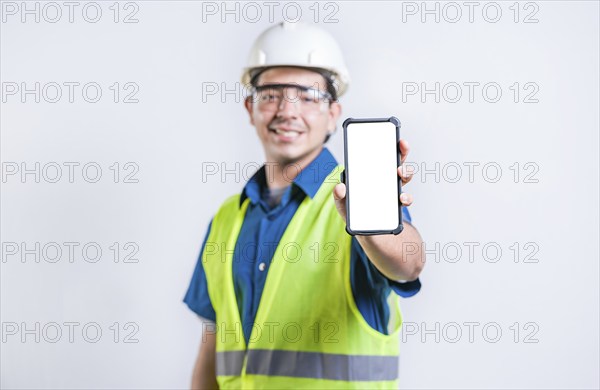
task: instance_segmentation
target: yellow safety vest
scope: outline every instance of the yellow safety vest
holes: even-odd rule
[[[332,192],[343,166],[338,166],[327,177],[313,198],[306,196],[287,227],[274,253],[248,344],[245,341],[234,289],[232,269],[234,259],[233,253],[249,202],[245,200],[240,207],[240,194],[227,199],[216,214],[202,256],[203,265],[206,273],[209,296],[216,313],[216,374],[220,388],[325,388],[338,389],[361,388],[398,388],[399,334],[402,321],[398,296],[391,294],[389,300],[391,318],[395,320],[389,335],[382,334],[368,324],[358,309],[352,294],[350,279],[350,261],[351,237],[345,230],[345,223],[336,210]]]

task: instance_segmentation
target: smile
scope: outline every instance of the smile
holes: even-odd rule
[[[284,130],[272,128],[269,128],[269,131],[287,138],[294,139],[300,136],[303,133],[293,130]]]

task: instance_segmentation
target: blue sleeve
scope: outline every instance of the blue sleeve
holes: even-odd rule
[[[352,254],[360,265],[364,275],[358,274],[354,276],[354,282],[358,282],[358,279],[363,279],[362,285],[367,286],[371,289],[377,290],[381,290],[382,286],[388,287],[398,295],[405,298],[411,297],[417,294],[421,288],[421,283],[418,277],[415,281],[399,282],[388,278],[380,272],[378,268],[371,262],[361,246],[355,238],[353,244]]]
[[[398,295],[407,298],[415,295],[421,290],[421,283],[418,277],[415,281],[400,282],[389,279],[378,270],[375,266],[368,258],[366,254],[358,242],[353,238],[357,242],[353,242],[353,256],[355,256],[361,265],[362,270],[366,275],[356,275],[354,281],[356,281],[358,286],[358,279],[364,279],[364,285],[376,290],[380,290],[382,285],[388,287]],[[407,207],[402,207],[403,222],[412,223],[412,219]]]
[[[211,220],[202,245],[199,256],[192,278],[185,296],[183,300],[191,310],[201,317],[216,322],[216,314],[209,297],[207,286],[206,276],[202,262],[202,253],[209,235],[212,223],[212,220]]]
[[[350,275],[352,292],[358,309],[367,323],[374,329],[383,334],[388,334],[387,326],[390,314],[387,299],[391,291],[403,297],[409,297],[416,294],[420,288],[420,283],[418,279],[412,282],[402,283],[390,280],[381,273],[370,260],[356,238],[353,236],[351,248],[351,266]]]
[[[403,222],[407,222],[410,224],[412,224],[412,222],[410,214],[407,207],[402,207],[402,210]]]

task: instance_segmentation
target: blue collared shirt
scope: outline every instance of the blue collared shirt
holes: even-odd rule
[[[240,198],[240,205],[247,198],[251,198],[233,254],[235,260],[233,264],[234,287],[245,339],[248,342],[264,286],[271,259],[276,245],[280,240],[286,228],[305,196],[314,197],[326,177],[338,163],[327,148],[323,148],[317,158],[301,171],[284,193],[279,204],[270,208],[264,195],[267,188],[265,166],[258,170],[246,184]],[[357,240],[353,236],[351,251],[351,268],[350,275],[352,292],[358,308],[368,324],[379,332],[387,334],[387,325],[389,317],[387,298],[391,291],[403,297],[413,296],[420,290],[421,284],[419,280],[402,283],[388,279],[371,262]],[[206,276],[200,257],[183,301],[198,315],[212,321],[217,319],[208,294]],[[402,208],[404,222],[411,223],[411,218],[407,208]],[[204,250],[211,226],[211,220],[200,253]]]

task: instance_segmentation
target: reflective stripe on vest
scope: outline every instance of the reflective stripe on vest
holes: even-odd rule
[[[216,375],[218,376],[222,375],[227,376],[240,375],[242,371],[245,354],[245,351],[226,351],[222,352],[216,352]]]
[[[296,377],[351,381],[383,381],[394,380],[398,378],[398,368],[399,360],[397,356],[346,355],[311,352],[276,350],[248,350],[247,374]],[[217,366],[221,369],[217,371],[217,375],[240,375],[242,370],[245,351],[240,351],[217,352]]]

